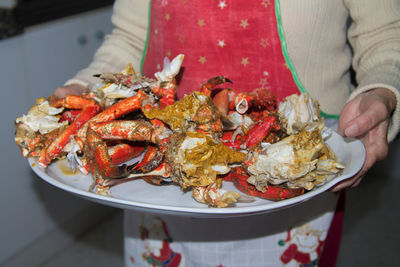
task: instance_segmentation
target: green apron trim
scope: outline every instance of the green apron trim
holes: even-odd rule
[[[301,93],[307,93],[307,92],[300,80],[300,79],[292,62],[289,55],[287,48],[287,44],[285,39],[284,32],[282,25],[281,17],[280,2],[279,0],[275,0],[275,10],[277,22],[279,37],[280,37],[281,45],[284,57],[285,60],[292,74],[294,80],[297,86]],[[332,114],[328,114],[324,112],[320,111],[320,115],[326,118],[338,119],[340,115]]]
[[[151,0],[149,1],[148,12],[148,24],[147,28],[146,39],[145,44],[141,61],[140,66],[140,74],[143,75],[143,67],[147,52],[147,49],[149,41],[150,29],[151,11]]]
[[[328,114],[322,111],[320,111],[320,115],[323,117],[331,119],[335,119],[338,120],[340,116],[341,115],[332,114]]]

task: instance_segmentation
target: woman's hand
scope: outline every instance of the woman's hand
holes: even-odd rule
[[[378,88],[366,92],[359,95],[345,105],[339,119],[338,131],[342,136],[359,138],[363,143],[366,150],[366,157],[365,162],[361,169],[355,176],[340,183],[330,190],[335,192],[348,187],[354,187],[358,185],[368,170],[372,167],[375,162],[383,159],[387,156],[388,150],[387,134],[390,117],[396,105],[396,97],[390,90],[383,88]]]
[[[88,89],[84,86],[80,84],[71,84],[69,85],[60,87],[55,90],[52,96],[52,97],[56,98],[60,98],[64,97],[68,95],[80,95],[84,93],[88,92]]]

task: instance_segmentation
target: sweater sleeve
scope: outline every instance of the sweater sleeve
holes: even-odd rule
[[[374,0],[363,1],[355,0],[344,0],[350,14],[352,21],[348,33],[349,41],[353,49],[353,67],[356,73],[357,88],[351,93],[350,100],[360,93],[376,88],[381,87],[389,89],[395,94],[397,101],[397,105],[393,114],[388,134],[388,142],[392,141],[396,136],[399,131],[400,125],[400,19],[400,1],[396,0],[382,0],[378,1]]]
[[[105,71],[110,72],[118,72],[125,68],[128,63],[132,64],[135,70],[139,70],[145,44],[147,31],[149,0],[134,1],[128,0],[116,0],[113,7],[113,14],[111,20],[114,26],[112,33],[106,36],[104,41],[95,54],[93,60],[89,66],[77,73],[75,77],[67,81],[65,85],[76,83],[86,86],[98,83],[98,80],[92,76]]]

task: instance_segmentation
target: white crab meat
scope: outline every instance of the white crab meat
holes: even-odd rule
[[[126,87],[121,84],[109,83],[111,84],[108,84],[102,88],[101,89],[104,94],[105,97],[108,98],[112,99],[127,98],[132,96],[136,94],[136,92],[130,88]]]
[[[226,118],[228,119],[229,123],[229,125],[225,126],[224,124],[224,130],[232,130],[242,127],[245,129],[250,129],[254,124],[254,122],[249,116],[240,114],[237,112],[231,112]]]
[[[316,185],[325,182],[330,175],[337,173],[345,167],[335,160],[333,152],[324,142],[319,129],[317,128],[310,132],[305,130],[296,135],[292,135],[283,139],[280,141],[269,146],[260,153],[253,156],[253,163],[247,168],[251,175],[247,181],[255,186],[259,190],[264,192],[269,183],[276,185],[285,183],[291,188],[304,188],[308,190],[312,189]]]
[[[283,126],[286,130],[287,134],[291,135],[299,133],[301,130],[310,125],[317,124],[323,124],[323,120],[320,116],[319,104],[314,100],[307,94],[302,94],[298,95],[294,94],[285,98],[285,100],[280,103],[278,109],[279,118]]]
[[[217,207],[221,208],[226,207],[234,203],[236,203],[241,196],[239,193],[225,190],[220,188],[219,189],[215,183],[211,185],[206,187],[196,187],[192,192],[192,197],[200,203],[206,204],[213,207]]]
[[[35,105],[28,111],[27,115],[23,115],[23,116],[16,119],[16,123],[22,123],[28,126],[32,131],[37,132],[37,130],[41,134],[46,134],[69,123],[65,121],[60,123],[58,114],[60,114],[63,110],[63,108],[55,108],[50,105],[47,100],[43,98],[39,98],[36,105]]]
[[[156,72],[155,75],[158,81],[162,82],[165,81],[172,81],[179,72],[184,58],[184,54],[180,54],[174,58],[170,63],[170,61],[167,56],[164,58],[164,62],[163,69],[161,72]]]
[[[76,169],[79,169],[81,173],[85,175],[89,174],[88,173],[87,169],[85,168],[81,159],[77,154],[81,151],[80,147],[73,137],[71,138],[69,142],[65,147],[63,150],[68,153],[66,157],[70,168],[74,173]]]
[[[265,191],[268,182],[275,185],[281,184],[285,182],[299,178],[314,170],[316,167],[317,160],[299,162],[297,158],[296,152],[291,144],[292,140],[294,136],[290,136],[281,141],[271,145],[261,154],[259,154],[253,164],[249,166],[248,170],[251,175],[248,180],[248,182],[256,186],[258,190]]]

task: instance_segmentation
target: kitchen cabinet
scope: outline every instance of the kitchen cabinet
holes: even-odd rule
[[[23,159],[14,141],[14,128],[13,121],[27,111],[34,103],[35,98],[48,96],[59,86],[74,75],[81,69],[89,64],[95,51],[101,43],[104,36],[111,32],[112,26],[110,21],[111,13],[111,6],[27,28],[23,34],[0,41],[0,69],[1,91],[0,119],[1,129],[1,146],[2,192],[0,196],[1,226],[0,231],[0,238],[2,245],[0,251],[0,265],[4,264],[10,266],[35,266],[74,240],[74,235],[79,234],[97,220],[109,215],[114,209],[95,204],[53,187],[39,179],[31,170],[26,159]]]

